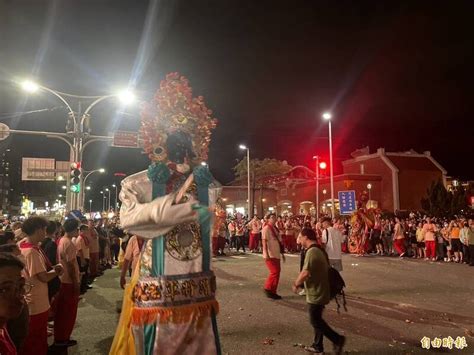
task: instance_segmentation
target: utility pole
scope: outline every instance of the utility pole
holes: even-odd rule
[[[109,136],[94,136],[90,135],[89,128],[87,123],[90,118],[90,112],[94,106],[103,101],[110,98],[118,98],[125,104],[133,102],[135,98],[131,91],[125,90],[118,94],[113,95],[95,96],[82,96],[69,94],[57,91],[27,80],[20,83],[15,83],[20,85],[23,90],[31,94],[40,91],[44,91],[53,95],[57,98],[67,107],[68,113],[68,117],[66,127],[66,133],[15,130],[11,130],[5,125],[1,127],[2,131],[0,135],[0,140],[8,137],[9,133],[41,135],[50,138],[57,138],[67,143],[70,149],[69,159],[70,163],[81,163],[85,148],[91,143],[99,141],[112,141],[113,137]],[[84,201],[81,197],[80,191],[71,192],[70,178],[67,178],[66,207],[69,210],[83,208]],[[71,98],[78,101],[78,112],[74,112],[70,102]],[[92,101],[87,107],[82,114],[82,103]],[[84,188],[83,184],[84,178],[81,173],[79,183],[80,189]]]

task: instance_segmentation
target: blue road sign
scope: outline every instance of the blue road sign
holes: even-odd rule
[[[352,214],[357,208],[356,199],[354,190],[351,190],[347,191],[339,191],[338,194],[339,204],[340,210],[340,214],[344,215],[345,214]]]

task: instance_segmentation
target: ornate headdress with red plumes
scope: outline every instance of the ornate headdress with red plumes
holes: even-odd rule
[[[211,134],[211,130],[215,128],[217,124],[217,120],[211,117],[212,111],[207,108],[205,104],[202,96],[192,97],[192,90],[186,78],[178,73],[169,73],[162,82],[152,101],[145,104],[142,111],[140,134],[143,141],[144,150],[153,162],[167,162],[168,156],[166,142],[169,135],[179,132],[186,134],[191,139],[195,162],[206,161],[208,157],[208,152]]]

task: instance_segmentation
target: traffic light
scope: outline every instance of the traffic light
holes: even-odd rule
[[[80,183],[81,179],[81,175],[82,171],[81,170],[81,166],[80,162],[76,162],[71,164],[71,170],[70,175],[71,179],[70,181],[71,183],[70,190],[75,193],[79,193],[81,189]]]
[[[326,162],[323,161],[319,163],[319,167],[321,170],[325,170],[327,167],[327,166]]]

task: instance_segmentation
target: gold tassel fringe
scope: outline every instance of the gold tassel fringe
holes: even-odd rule
[[[174,307],[159,307],[143,308],[133,307],[131,321],[131,325],[137,325],[141,326],[158,322],[162,324],[167,323],[189,323],[192,319],[200,317],[210,316],[214,310],[214,314],[218,314],[219,310],[219,306],[217,300],[212,300],[210,301],[202,302],[194,304]]]

